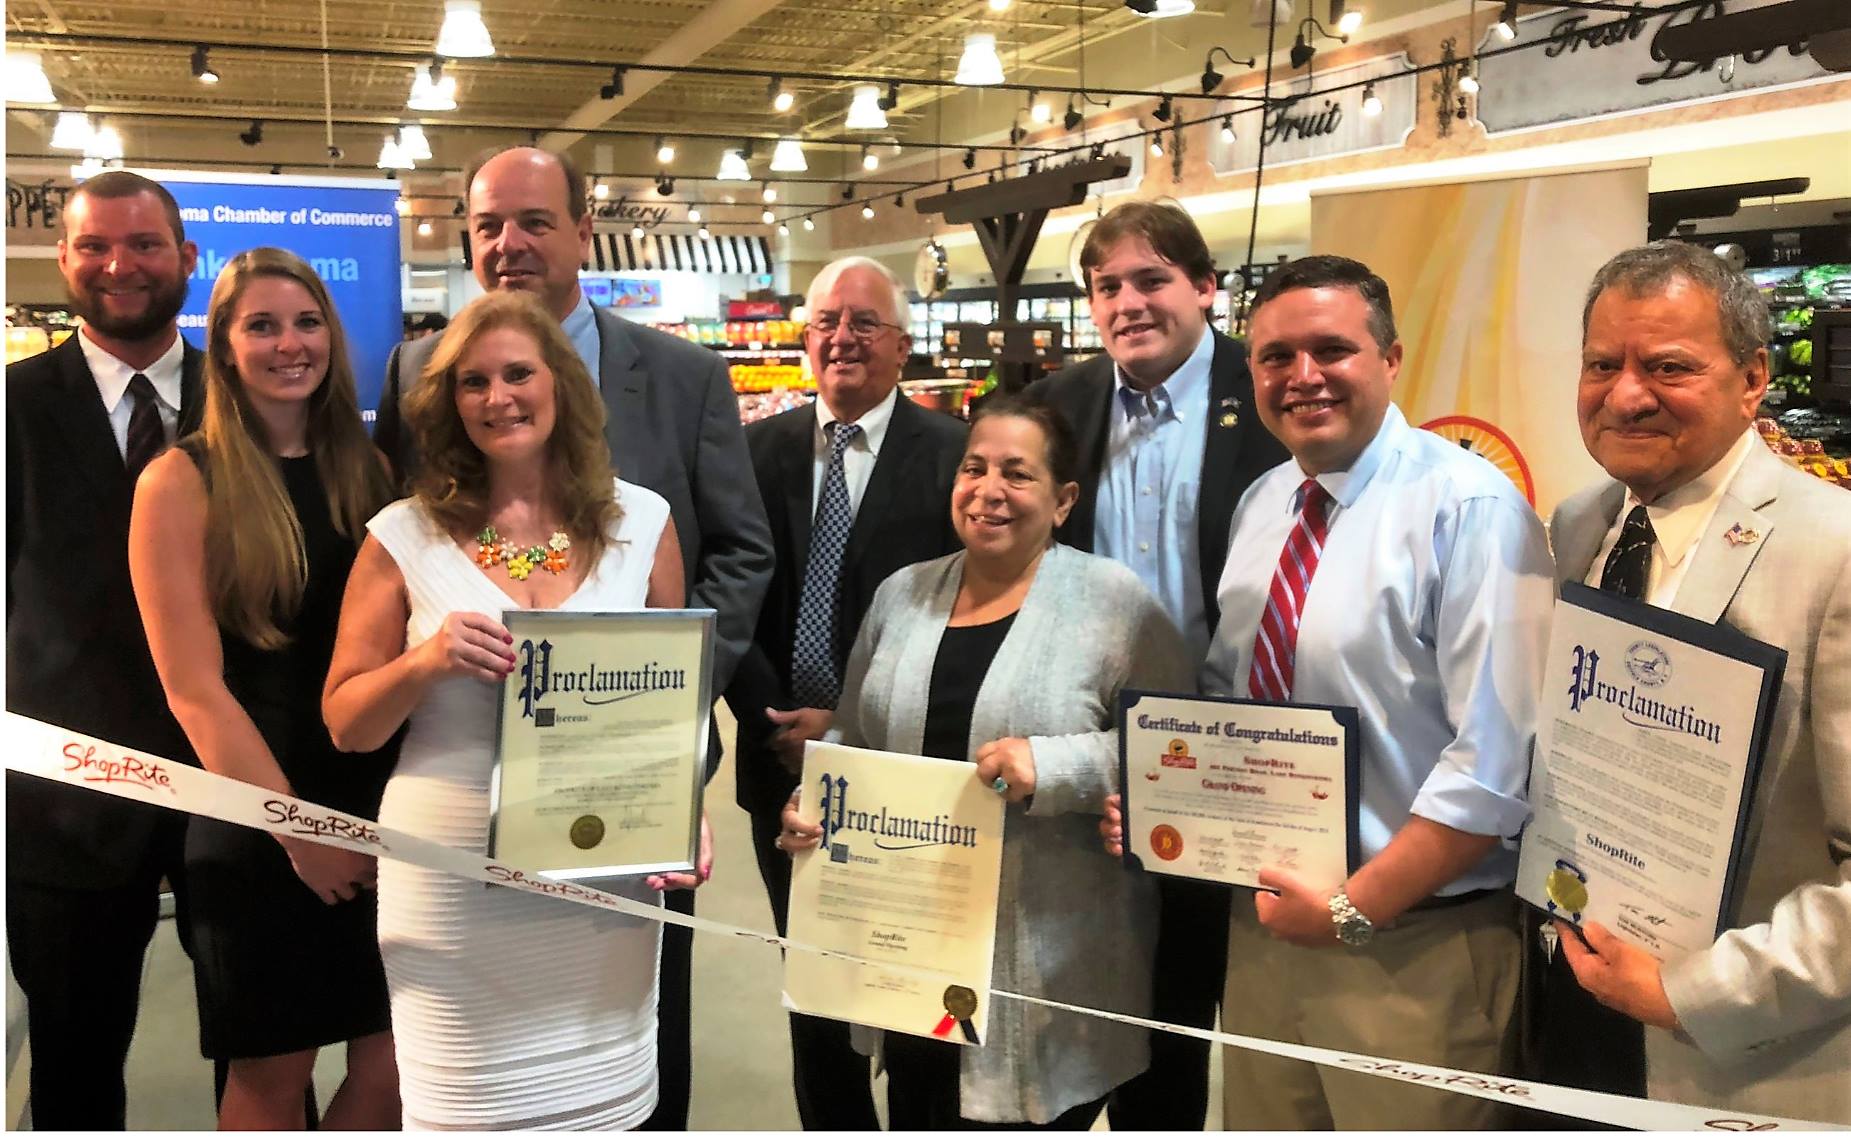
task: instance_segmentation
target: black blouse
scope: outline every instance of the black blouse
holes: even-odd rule
[[[961,627],[948,626],[943,633],[930,678],[922,751],[926,756],[955,760],[969,760],[969,740],[972,714],[979,689],[1016,616],[1012,614],[986,624]]]

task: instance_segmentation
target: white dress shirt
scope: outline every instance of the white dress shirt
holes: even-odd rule
[[[854,422],[863,430],[848,446],[843,456],[844,472],[852,514],[857,513],[879,454],[899,393],[896,386],[883,401]],[[820,393],[813,404],[817,416],[813,439],[812,520],[817,510],[828,464],[830,443],[826,427],[837,420]]]
[[[1647,591],[1644,601],[1656,607],[1672,609],[1672,603],[1693,561],[1688,557],[1710,525],[1725,490],[1733,483],[1757,435],[1750,427],[1712,467],[1680,487],[1662,495],[1645,507],[1655,535],[1648,566]],[[1620,511],[1589,568],[1585,585],[1599,587],[1608,557],[1617,542],[1625,519],[1640,502],[1629,488]]]
[[[1511,482],[1488,462],[1408,423],[1392,404],[1376,437],[1348,471],[1322,474],[1317,480],[1332,498],[1327,538],[1306,599],[1295,650],[1294,702],[1358,708],[1361,727],[1359,829],[1363,860],[1373,859],[1412,815],[1477,835],[1512,837],[1527,821],[1526,785],[1554,594],[1553,567],[1541,522]],[[1290,459],[1258,479],[1243,497],[1233,521],[1230,551],[1218,593],[1222,617],[1202,675],[1205,693],[1244,697],[1256,633],[1282,548],[1296,521],[1305,473]],[[1499,844],[1468,873],[1438,889],[1439,896],[1507,885],[1514,879],[1516,851]]]
[[[134,402],[126,393],[132,376],[138,372],[147,376],[158,398],[157,405],[166,439],[171,443],[175,438],[182,395],[183,340],[177,333],[171,346],[160,358],[143,370],[131,367],[90,340],[85,329],[80,328],[77,337],[87,365],[96,383],[119,450],[126,457],[127,438]]]

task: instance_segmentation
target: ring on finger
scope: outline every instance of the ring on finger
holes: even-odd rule
[[[1008,794],[1010,786],[1008,782],[1004,777],[998,776],[991,782],[991,787],[997,794]]]

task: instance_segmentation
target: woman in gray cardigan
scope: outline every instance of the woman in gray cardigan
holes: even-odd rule
[[[1071,430],[1050,406],[1002,397],[977,415],[952,494],[951,512],[965,551],[898,570],[877,591],[849,660],[831,738],[871,749],[969,759],[1008,802],[992,981],[994,988],[1112,1011],[1148,1016],[1156,919],[1155,888],[1100,851],[1097,831],[1103,799],[1117,787],[1116,699],[1121,688],[1189,689],[1195,673],[1180,635],[1136,575],[1118,563],[1054,544],[1051,536],[1078,496]],[[856,1028],[857,1048],[882,1051],[889,1076],[889,1124],[892,1129],[954,1129],[970,1121],[1087,1130],[1110,1091],[1148,1066],[1147,1030],[999,998],[980,1048]],[[795,797],[785,811],[780,847],[795,851],[817,843],[816,825],[797,818]]]

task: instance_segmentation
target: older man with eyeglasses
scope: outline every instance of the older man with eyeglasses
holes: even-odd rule
[[[779,932],[786,930],[790,859],[776,848],[780,813],[801,767],[803,744],[829,729],[848,653],[875,590],[893,570],[959,549],[950,518],[950,491],[968,432],[961,421],[902,400],[896,387],[911,347],[904,287],[888,268],[863,256],[833,261],[817,274],[807,295],[806,349],[817,386],[816,402],[747,426],[747,445],[773,534],[776,564],[754,638],[724,696],[737,718],[737,800],[752,817],[755,849]],[[850,1047],[847,1024],[795,1013],[791,1016],[794,1093],[804,1129],[878,1130],[867,1060]]]

